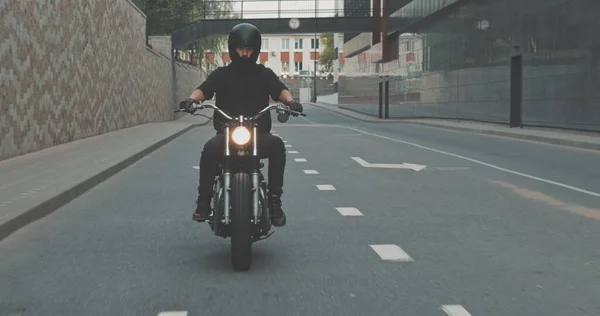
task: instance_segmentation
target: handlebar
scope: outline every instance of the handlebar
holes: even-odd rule
[[[215,105],[211,104],[203,104],[195,102],[189,111],[182,109],[175,110],[174,112],[186,112],[194,115],[194,112],[206,108],[211,108],[218,112],[222,115],[229,120],[235,120],[232,116],[222,110]],[[253,121],[256,120],[265,113],[271,110],[275,109],[303,116],[304,116],[305,118],[306,114],[299,112],[290,110],[288,106],[281,103],[273,104],[266,107],[260,111],[254,116],[249,120]]]

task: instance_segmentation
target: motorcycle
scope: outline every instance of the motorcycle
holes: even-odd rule
[[[218,166],[219,172],[214,181],[213,192],[211,203],[212,213],[207,222],[215,235],[224,238],[231,237],[231,262],[234,270],[243,271],[249,270],[252,263],[252,243],[269,238],[275,232],[271,230],[270,212],[267,202],[267,184],[261,170],[264,166],[258,153],[257,120],[265,113],[275,109],[278,114],[278,122],[285,123],[289,118],[290,114],[306,116],[302,113],[293,111],[283,104],[271,104],[252,117],[240,115],[235,117],[211,104],[194,103],[190,110],[178,110],[174,112],[185,112],[195,115],[200,115],[213,119],[201,114],[194,114],[198,109],[211,108],[218,112],[227,119],[227,123],[219,122],[225,125],[225,147],[223,160]]]

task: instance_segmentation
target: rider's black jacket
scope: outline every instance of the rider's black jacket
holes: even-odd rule
[[[231,64],[224,67],[220,67],[213,71],[202,84],[198,87],[203,93],[206,100],[211,100],[215,93],[217,94],[216,102],[216,106],[233,116],[241,115],[248,116],[254,115],[269,105],[269,94],[274,101],[279,101],[279,97],[281,92],[288,89],[271,69],[259,64],[258,64],[249,71],[247,70],[241,71]],[[260,132],[269,132],[271,129],[271,114],[268,112],[262,115],[258,122]],[[226,122],[226,119],[218,112],[214,111],[213,120],[214,128],[220,133],[224,131],[224,126],[216,121]]]

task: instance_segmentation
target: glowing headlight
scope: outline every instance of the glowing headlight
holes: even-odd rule
[[[242,145],[247,144],[251,137],[251,135],[249,131],[246,127],[240,126],[235,128],[231,136],[233,141],[238,145]]]

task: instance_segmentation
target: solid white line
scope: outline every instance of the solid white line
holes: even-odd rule
[[[331,185],[317,185],[318,189],[321,190],[337,190]]]
[[[450,316],[472,316],[467,310],[460,305],[442,305],[441,309],[445,312]]]
[[[305,117],[302,117],[303,119],[312,124],[318,124],[310,120]]]
[[[304,158],[295,158],[294,160],[297,162],[306,162],[308,161]]]
[[[169,311],[165,312],[161,312],[157,315],[160,316],[187,316],[188,314],[188,312],[186,311]]]
[[[351,207],[336,207],[336,209],[341,215],[346,216],[363,216],[363,215],[357,208]]]
[[[391,261],[402,261],[400,262],[414,261],[408,254],[397,245],[389,244],[382,245],[370,245],[371,248],[380,256],[382,260]]]
[[[318,174],[320,173],[316,170],[303,170],[305,174]]]
[[[296,151],[289,151],[287,153],[293,154],[297,154],[300,152]]]
[[[582,193],[590,195],[597,197],[600,197],[600,193],[594,192],[579,188],[569,185],[558,182],[553,181],[542,178],[519,172],[504,168],[491,164],[483,162],[478,160],[455,154],[431,148],[413,143],[385,136],[367,132],[357,129],[350,127],[344,126],[340,126],[342,127],[360,132],[364,134],[389,140],[409,145],[431,151],[446,155],[465,160],[478,164],[509,173],[551,184]]]

